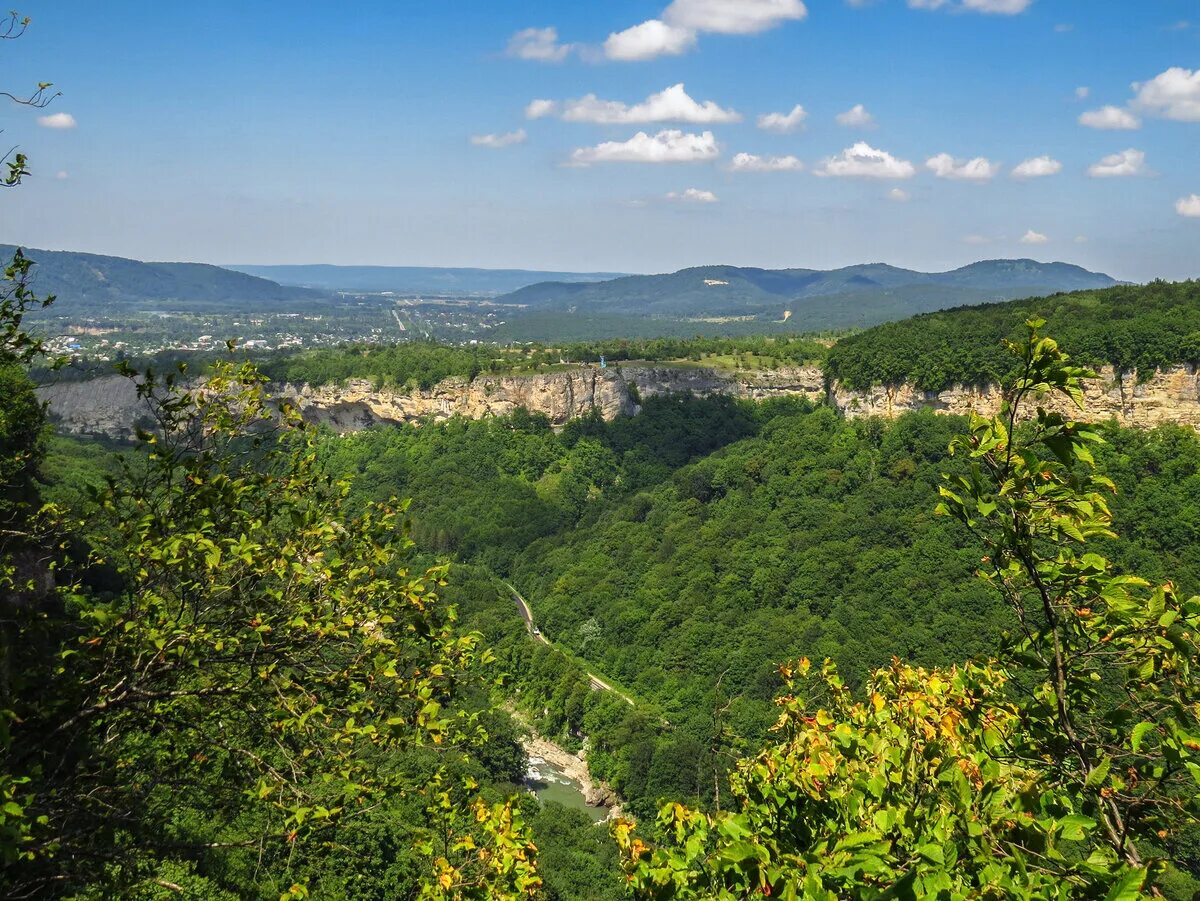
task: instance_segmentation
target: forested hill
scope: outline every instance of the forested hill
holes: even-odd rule
[[[955,384],[995,384],[1004,382],[1012,373],[1015,359],[1004,349],[1003,340],[1017,338],[1030,317],[1047,319],[1046,331],[1068,348],[1076,361],[1091,366],[1109,365],[1147,377],[1157,368],[1183,363],[1200,363],[1200,280],[1177,283],[1155,282],[1145,286],[1120,286],[1109,289],[947,310],[886,324],[840,341],[829,353],[825,364],[828,377],[856,390],[875,385],[908,384],[921,390],[938,391]]]
[[[881,264],[859,265],[831,271],[804,269],[770,270],[724,266],[697,267],[666,275],[634,276],[593,284],[543,283],[501,297],[501,302],[522,304],[535,309],[576,309],[631,314],[728,316],[790,313],[812,328],[846,328],[953,306],[1007,300],[1039,294],[1108,287],[1118,284],[1112,277],[1063,263],[1042,263],[1031,260],[983,261],[945,273],[923,273]]]
[[[73,304],[154,301],[182,301],[218,307],[234,303],[243,311],[255,303],[319,300],[325,296],[323,292],[283,286],[273,281],[207,264],[143,262],[125,258],[67,251],[51,251],[26,248],[26,255],[36,263],[35,285],[38,293],[58,295],[60,310],[70,311]],[[0,244],[0,259],[10,259],[16,250],[14,246]]]

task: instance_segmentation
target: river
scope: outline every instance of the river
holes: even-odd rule
[[[610,814],[606,807],[592,807],[585,802],[583,789],[579,782],[564,772],[561,768],[539,756],[531,755],[529,759],[529,768],[525,783],[541,802],[552,801],[573,809],[583,811],[595,822],[601,822]]]

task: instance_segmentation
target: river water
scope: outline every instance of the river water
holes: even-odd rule
[[[538,756],[530,756],[526,784],[542,802],[553,801],[568,807],[585,812],[595,822],[602,822],[608,815],[608,810],[603,807],[593,807],[586,804],[582,790],[578,782],[568,776],[551,763]]]

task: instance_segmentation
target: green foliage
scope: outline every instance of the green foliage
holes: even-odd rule
[[[1171,585],[1152,588],[1142,580],[1113,572],[1107,560],[1083,548],[1089,540],[1113,535],[1105,493],[1113,483],[1095,473],[1090,446],[1100,440],[1096,431],[1038,407],[1034,423],[1019,427],[1027,402],[1055,392],[1080,402],[1083,370],[1072,366],[1053,341],[1038,336],[1036,321],[1028,341],[1013,345],[1023,372],[996,418],[973,417],[969,433],[952,444],[970,459],[968,472],[948,476],[941,508],[977,534],[988,549],[986,579],[1010,605],[1016,638],[1002,646],[998,661],[929,673],[900,663],[874,673],[858,701],[827,664],[815,696],[796,697],[794,675],[807,675],[808,661],[783,669],[790,694],[781,699],[780,739],[740,765],[731,782],[736,812],[711,815],[668,804],[659,815],[665,841],[654,850],[624,821],[614,829],[635,893],[645,898],[738,898],[754,894],[813,899],[910,897],[1147,898],[1164,867],[1138,849],[1143,840],[1198,822],[1200,690],[1191,668],[1198,651],[1200,598],[1179,602]]]
[[[1025,722],[1011,753],[1046,762],[1041,782],[1049,789],[1076,801],[1099,824],[1098,837],[1114,859],[1136,868],[1143,864],[1138,839],[1200,821],[1200,684],[1192,667],[1200,651],[1200,597],[1182,600],[1171,583],[1157,586],[1118,571],[1105,558],[1085,547],[1093,539],[1113,536],[1107,496],[1116,486],[1096,472],[1091,447],[1103,440],[1096,430],[1038,406],[1028,430],[1018,427],[1026,404],[1053,392],[1067,396],[1082,407],[1081,379],[1092,374],[1072,365],[1053,340],[1037,335],[1044,322],[1033,320],[1028,341],[1009,346],[1021,362],[1021,374],[997,418],[972,417],[970,434],[957,439],[952,449],[970,458],[972,470],[942,489],[943,508],[982,537],[989,550],[987,579],[1005,596],[1021,629],[1002,655],[1033,670],[1040,676],[1021,705]]]
[[[1196,324],[1200,306],[1200,282],[1192,281],[1173,284],[1159,281],[1145,286],[1128,286],[933,313],[881,326],[842,340],[830,351],[826,364],[827,377],[852,388],[909,383],[921,390],[939,391],[953,384],[1008,384],[1019,375],[1013,357],[1005,350],[1004,341],[1021,338],[1026,320],[1035,315],[1046,319],[1049,329],[1085,366],[1113,365],[1118,371],[1135,371],[1145,379],[1157,369],[1174,364],[1200,362],[1200,336]]]
[[[406,565],[409,544],[394,504],[368,504],[352,514],[346,507],[349,483],[320,475],[314,434],[291,409],[273,407],[261,376],[247,363],[214,368],[202,389],[187,390],[147,373],[138,377],[139,392],[154,404],[157,431],[141,435],[141,453],[118,459],[119,471],[97,489],[88,527],[93,566],[101,563],[115,576],[109,589],[60,579],[62,608],[46,602],[7,611],[18,637],[5,643],[4,669],[22,675],[5,693],[0,878],[5,895],[65,889],[85,896],[142,896],[164,886],[213,895],[303,897],[330,872],[320,862],[367,850],[380,809],[395,816],[397,800],[420,797],[426,815],[450,802],[455,819],[440,829],[453,845],[405,881],[428,883],[428,897],[527,897],[538,885],[532,844],[513,804],[481,797],[470,765],[461,780],[450,771],[469,764],[470,746],[489,740],[477,694],[492,685],[485,672],[492,659],[476,635],[456,632],[454,612],[438,600],[444,567],[411,574]],[[428,829],[418,827],[411,840],[433,850]],[[426,749],[438,749],[437,763],[421,762]],[[511,776],[513,762],[496,761]],[[14,568],[6,546],[5,573]]]
[[[673,803],[662,808],[658,821],[666,840],[655,850],[644,843],[628,820],[614,827],[637,898],[744,898],[752,895],[832,901],[841,898],[1100,898],[1113,875],[1103,860],[1079,860],[1094,822],[1037,791],[1036,774],[1023,760],[1002,753],[1021,727],[1020,715],[1004,701],[1005,676],[999,670],[972,666],[932,672],[897,664],[872,675],[861,700],[846,688],[830,665],[815,679],[808,676],[809,662],[784,669],[788,694],[782,699],[777,741],[740,765],[731,783],[739,806],[734,813],[707,815]]]

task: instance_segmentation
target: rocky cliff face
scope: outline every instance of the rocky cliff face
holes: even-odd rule
[[[607,369],[582,368],[559,373],[525,376],[481,376],[474,380],[448,379],[427,390],[378,389],[370,381],[350,381],[339,386],[280,385],[278,395],[291,401],[310,422],[324,424],[343,434],[377,425],[439,421],[458,416],[475,419],[510,414],[519,407],[547,416],[556,427],[595,411],[608,420],[637,413],[641,409],[634,399],[674,393],[689,393],[704,396],[718,394],[755,399],[798,394],[820,401],[825,395],[821,371],[813,367],[735,374],[694,367],[635,366]],[[136,426],[147,418],[148,409],[129,380],[116,375],[85,381],[46,385],[39,390],[59,428],[70,433],[131,439]]]
[[[881,416],[890,418],[925,407],[945,414],[994,413],[1000,405],[999,388],[958,386],[939,392],[921,392],[907,386],[852,391],[836,384],[827,390],[819,367],[794,367],[771,371],[733,373],[709,368],[641,365],[600,370],[588,368],[531,376],[481,376],[473,381],[451,378],[429,389],[410,392],[376,388],[368,381],[354,381],[338,386],[279,385],[279,395],[292,401],[309,421],[324,424],[342,433],[378,425],[440,421],[456,416],[475,418],[507,415],[519,407],[546,415],[556,427],[594,411],[607,419],[636,414],[641,409],[634,399],[681,392],[700,396],[721,395],[757,400],[790,395],[828,403],[849,417]],[[1106,369],[1086,386],[1087,418],[1095,420],[1114,418],[1127,426],[1149,427],[1170,421],[1200,429],[1200,375],[1194,366],[1178,366],[1159,372],[1152,380],[1138,385],[1135,375]],[[39,389],[59,427],[67,432],[128,439],[149,414],[130,380],[114,375],[88,381],[47,385]]]
[[[1098,378],[1085,383],[1085,412],[1082,417],[1074,407],[1061,398],[1051,399],[1047,406],[1066,414],[1092,421],[1114,419],[1126,426],[1149,428],[1168,422],[1200,428],[1200,375],[1195,366],[1174,366],[1158,372],[1151,380],[1139,384],[1135,372],[1116,372],[1111,366],[1100,369]],[[877,387],[864,391],[852,391],[835,384],[830,391],[830,402],[848,417],[882,416],[891,418],[912,410],[927,408],[950,415],[965,415],[973,410],[983,415],[993,415],[1000,408],[1001,396],[998,386],[954,386],[940,392],[923,392],[906,385],[897,387]]]

